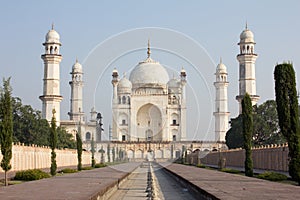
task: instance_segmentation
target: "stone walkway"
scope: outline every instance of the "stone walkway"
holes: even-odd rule
[[[181,185],[177,182],[171,177],[159,166],[154,163],[152,167],[154,183],[155,193],[156,194],[154,199],[165,200],[196,200],[188,191],[185,187]],[[124,183],[120,185],[118,190],[108,199],[110,200],[143,200],[148,199],[146,190],[147,186],[147,174],[149,170],[148,164],[140,167],[135,170],[127,179]]]
[[[233,200],[256,200],[263,199],[265,200],[300,199],[300,186],[296,186],[253,178],[211,170],[199,168],[193,166],[189,166],[177,164],[166,165],[166,169],[172,173],[174,173],[191,183],[195,186],[203,190],[212,195],[212,199]]]
[[[126,176],[130,172],[134,170],[138,165],[138,163],[127,163],[108,167],[90,170],[82,171],[78,173],[70,174],[66,174],[62,176],[58,176],[51,178],[28,182],[16,185],[9,186],[0,188],[0,199],[3,200],[48,200],[63,200],[61,199],[80,200],[94,199],[98,194],[100,195],[104,194],[107,190],[115,185],[118,181]]]

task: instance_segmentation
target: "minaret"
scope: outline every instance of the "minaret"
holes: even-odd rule
[[[118,73],[117,69],[114,69],[112,75],[113,78],[111,82],[112,82],[113,88],[113,105],[118,103],[117,87],[119,81],[118,76],[119,76]]]
[[[119,81],[119,77],[117,69],[114,69],[112,73],[112,80],[111,82],[113,86],[113,90],[112,107],[113,112],[112,121],[112,130],[113,140],[119,140],[117,133],[118,131],[118,121],[117,123],[118,115],[118,95],[117,88]],[[121,99],[120,100],[121,102]]]
[[[246,27],[240,35],[240,41],[238,44],[240,47],[240,52],[237,56],[237,60],[239,61],[239,95],[235,97],[238,100],[239,104],[239,112],[241,115],[242,111],[241,106],[241,102],[245,94],[248,93],[250,96],[253,105],[257,104],[257,102],[260,98],[256,93],[256,88],[255,67],[255,63],[257,56],[258,55],[254,53],[254,49],[255,43],[253,34],[248,28],[246,23]]]
[[[84,112],[83,111],[83,102],[82,104],[83,98],[83,82],[82,77],[83,79],[82,65],[78,62],[77,58],[76,61],[72,68],[72,72],[70,73],[72,77],[72,81],[69,82],[71,89],[70,112],[67,114],[70,116],[70,120],[73,120],[77,122],[82,121],[83,121]]]
[[[223,64],[221,60],[217,67],[215,75],[216,75],[216,82],[214,82],[214,85],[216,89],[215,110],[214,114],[215,118],[215,141],[220,142],[224,142],[225,140],[225,136],[228,129],[228,125],[229,121],[228,122],[229,115],[228,108],[227,87],[228,87],[227,74],[226,66]]]
[[[45,47],[45,53],[41,57],[44,62],[44,68],[43,91],[43,95],[39,97],[42,101],[42,117],[50,122],[52,117],[52,110],[55,109],[56,113],[57,126],[61,125],[60,124],[60,103],[63,98],[60,94],[60,63],[63,57],[59,53],[60,46],[61,46],[59,34],[55,30],[52,24],[52,29],[47,32],[44,45]]]
[[[180,140],[183,141],[187,140],[186,139],[186,81],[187,83],[186,78],[187,75],[185,69],[182,67],[180,74],[181,85],[182,89],[181,98],[181,116],[180,114],[181,120],[181,124],[180,128],[181,136]]]

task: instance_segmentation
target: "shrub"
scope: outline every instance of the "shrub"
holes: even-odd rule
[[[208,166],[206,166],[202,164],[197,164],[196,167],[208,169],[212,169]]]
[[[60,173],[75,173],[78,171],[76,169],[66,168],[64,169],[63,169],[57,172]]]
[[[95,168],[99,168],[106,167],[108,165],[101,163],[97,163],[99,164],[95,164]]]
[[[205,168],[206,166],[202,164],[197,164],[196,166],[200,168]]]
[[[228,168],[224,168],[220,170],[220,171],[228,173],[236,174],[241,173],[239,170],[232,169]]]
[[[38,169],[29,169],[31,170],[18,171],[15,176],[14,179],[17,180],[21,180],[28,181],[37,180],[45,178],[47,178],[52,177],[49,174]]]
[[[257,177],[261,179],[263,179],[273,181],[282,181],[287,179],[287,176],[286,175],[274,172],[271,172],[267,171],[263,173],[258,175]]]
[[[82,167],[82,170],[90,170],[94,168],[90,166],[89,166],[85,167]]]

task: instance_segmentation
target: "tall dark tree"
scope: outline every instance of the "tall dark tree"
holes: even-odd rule
[[[112,162],[115,162],[115,147],[113,147],[112,150]]]
[[[289,173],[293,180],[297,181],[300,186],[300,132],[298,112],[298,101],[297,96],[295,76],[295,72],[291,63],[284,63],[282,64],[278,64],[275,68],[274,74],[276,99],[278,115],[280,128],[282,133],[286,138],[288,142],[289,150],[289,155],[290,159],[289,164]]]
[[[34,144],[41,146],[49,146],[49,142],[48,140],[50,132],[50,127],[48,122],[46,119],[42,119],[41,112],[33,109],[30,105],[22,105],[21,99],[17,97],[13,97],[12,101],[13,111],[13,138],[14,142],[18,142],[23,143],[27,145]]]
[[[276,106],[276,102],[273,100],[268,100],[260,105],[253,107],[253,142],[252,144],[257,146],[273,144],[282,144],[286,142],[285,138],[280,131]],[[227,131],[225,139],[226,139],[226,144],[230,149],[235,148],[243,148],[242,119],[242,114],[236,118],[231,119],[230,123],[232,127]]]
[[[276,106],[276,101],[272,100],[268,100],[262,104],[258,106],[254,106],[253,119],[254,128],[253,135],[253,144],[256,145],[279,144],[282,144],[286,142],[285,138],[284,137],[280,131]]]
[[[49,141],[50,133],[50,129],[51,129],[47,120],[42,118],[41,111],[33,109],[30,105],[23,105],[21,99],[17,97],[12,97],[13,119],[13,141],[17,143],[18,142],[26,144],[24,145],[29,145],[33,144],[41,146],[50,146]],[[61,127],[57,127],[57,149],[67,148],[76,149],[76,143],[72,135],[66,132],[66,130]]]
[[[79,125],[78,130],[76,134],[77,151],[77,153],[78,163],[77,168],[79,172],[82,168],[82,145],[81,130],[81,122],[79,122]]]
[[[94,138],[92,135],[91,146],[91,151],[92,155],[91,160],[91,167],[95,167],[96,162],[94,157],[95,151],[94,142]]]
[[[101,156],[100,162],[102,165],[105,161],[104,158],[104,154],[105,152],[103,148],[103,147],[102,145],[100,150]]]
[[[225,137],[226,143],[229,149],[240,148],[241,148],[244,146],[243,133],[242,119],[242,115],[240,115],[236,118],[232,118],[230,122],[231,126],[231,127],[227,132]]]
[[[110,144],[108,142],[107,149],[107,154],[108,162],[110,163],[111,162],[110,153]]]
[[[56,154],[55,150],[57,146],[57,136],[56,121],[55,114],[56,112],[54,108],[52,112],[53,114],[53,116],[51,121],[51,125],[50,136],[49,141],[51,149],[51,163],[50,172],[52,176],[56,175],[57,166],[56,159]]]
[[[3,156],[1,163],[1,167],[4,171],[5,172],[5,176],[4,185],[6,186],[8,185],[7,174],[7,173],[11,168],[12,167],[10,162],[12,157],[13,127],[12,106],[11,90],[12,91],[10,84],[10,78],[6,79],[8,80],[3,79],[3,88],[1,89],[0,102],[0,140],[1,152]]]
[[[253,124],[252,109],[252,105],[250,97],[248,93],[246,93],[242,101],[242,109],[243,129],[244,146],[245,152],[245,175],[248,176],[252,177],[253,175],[253,169],[252,152],[251,148],[252,144]]]
[[[62,149],[67,148],[76,149],[77,145],[75,140],[74,139],[73,135],[69,133],[62,127],[57,127],[57,147],[58,149]]]

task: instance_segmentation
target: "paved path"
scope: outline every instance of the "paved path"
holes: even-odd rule
[[[166,165],[166,169],[174,173],[198,187],[216,197],[212,199],[233,200],[257,200],[261,199],[268,200],[277,200],[290,199],[288,200],[300,199],[300,187],[286,184],[273,182],[269,181],[232,174],[211,170],[199,168],[193,166],[189,166],[177,164]]]
[[[147,192],[145,192],[147,187],[147,174],[149,170],[148,165],[144,165],[141,167],[137,168],[119,188],[118,191],[113,194],[109,199],[112,200],[143,200],[147,199]],[[154,164],[152,169],[154,178],[153,177],[157,189],[156,194],[156,199],[164,200],[193,200],[196,198],[193,198],[186,188],[181,185],[177,182],[158,166]]]
[[[84,200],[91,199],[98,195],[104,194],[109,188],[114,186],[118,181],[118,179],[121,179],[138,166],[138,163],[126,163],[122,164],[108,167],[90,170],[82,171],[78,173],[70,174],[66,174],[62,176],[58,176],[51,178],[28,182],[16,185],[5,187],[0,187],[0,199],[3,200],[52,200],[68,200],[66,199],[75,200]]]
[[[288,177],[290,177],[289,172],[283,171],[268,170],[258,169],[253,169],[253,173],[258,174],[265,173],[263,172],[270,171],[286,175]],[[242,172],[245,172],[245,168],[243,167],[230,166],[226,166],[226,168],[238,170]],[[218,168],[220,167],[217,165],[204,164],[204,165],[210,167],[219,169]]]

